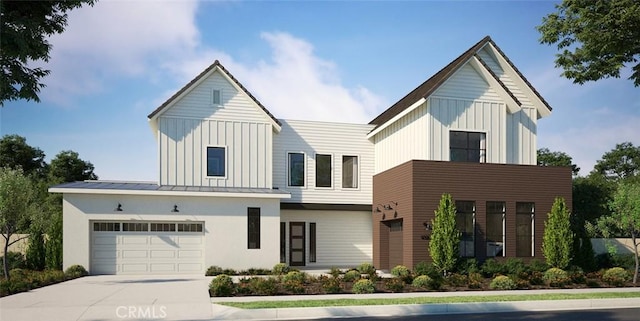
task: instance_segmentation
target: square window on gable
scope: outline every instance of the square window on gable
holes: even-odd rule
[[[225,168],[226,162],[225,152],[226,148],[224,147],[207,147],[207,176],[212,177],[226,177],[226,172]]]
[[[211,96],[211,103],[214,105],[221,105],[222,103],[222,91],[219,89],[212,89]]]

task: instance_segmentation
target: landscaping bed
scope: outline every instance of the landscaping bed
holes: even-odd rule
[[[85,268],[79,265],[70,266],[66,271],[56,270],[52,270],[36,271],[19,268],[12,269],[9,273],[11,279],[6,279],[4,276],[0,277],[0,297],[11,295],[54,284],[73,279],[88,275],[88,274]]]

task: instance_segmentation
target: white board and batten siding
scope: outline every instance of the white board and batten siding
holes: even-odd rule
[[[160,185],[271,188],[272,145],[273,129],[271,120],[255,102],[243,92],[238,90],[219,72],[215,72],[178,101],[161,115],[158,120],[159,136],[158,142],[160,163]],[[206,147],[226,147],[226,176],[222,178],[207,177],[206,168]],[[221,91],[221,105],[212,104],[212,93],[214,89]]]
[[[282,201],[293,203],[321,203],[344,204],[372,204],[372,179],[374,168],[373,143],[367,139],[367,134],[373,129],[373,125],[282,120],[282,131],[273,137],[273,178],[274,186],[291,193],[291,198]],[[305,157],[305,182],[303,187],[288,186],[288,153],[303,153]],[[327,154],[332,156],[331,176],[332,180],[331,187],[316,187],[315,176],[315,154]],[[342,156],[358,156],[358,188],[342,188]]]

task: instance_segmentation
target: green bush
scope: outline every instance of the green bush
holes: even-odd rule
[[[515,258],[508,258],[505,263],[504,265],[504,269],[507,274],[510,275],[516,276],[524,272],[527,272],[528,268],[527,267],[522,260],[523,259]]]
[[[25,256],[27,267],[31,270],[37,271],[41,271],[45,269],[46,249],[42,229],[33,224],[30,230],[30,235],[28,239],[28,245]]]
[[[372,277],[376,276],[376,269],[373,264],[366,262],[361,264],[357,267],[357,270],[362,274],[366,274]]]
[[[339,268],[335,267],[331,267],[329,273],[332,277],[337,278],[342,274],[342,272]]]
[[[401,278],[395,277],[394,278],[390,278],[385,280],[385,285],[387,289],[391,292],[396,293],[402,292],[404,288],[405,284],[405,283]]]
[[[294,279],[288,279],[290,280],[283,281],[283,286],[285,290],[294,294],[301,294],[305,293],[305,284],[302,282],[298,280]]]
[[[467,277],[464,275],[463,275],[455,273],[448,275],[445,279],[445,283],[450,286],[457,287],[462,287],[467,285]]]
[[[620,267],[615,267],[609,269],[605,271],[602,277],[603,282],[607,283],[611,286],[619,287],[624,286],[626,282],[628,282],[631,278],[630,274],[624,269]]]
[[[274,275],[283,275],[289,272],[290,270],[289,266],[284,263],[279,263],[273,266],[272,273]]]
[[[277,279],[272,277],[266,278],[258,277],[250,279],[249,286],[253,294],[258,295],[262,295],[271,296],[277,294],[278,290],[278,283],[279,283]]]
[[[372,281],[368,279],[361,279],[357,281],[353,285],[352,289],[353,293],[360,294],[370,293],[374,293],[375,291],[375,287]]]
[[[205,275],[208,276],[216,276],[222,274],[224,274],[222,268],[218,266],[210,266],[206,271]]]
[[[616,254],[611,257],[611,262],[613,266],[611,267],[620,267],[627,270],[633,270],[635,267],[635,261],[634,254]]]
[[[442,278],[442,274],[432,263],[420,262],[414,267],[414,275],[418,276],[421,275],[426,275],[430,277],[432,279],[440,279]]]
[[[395,277],[400,279],[404,282],[406,283],[410,283],[411,281],[411,271],[405,266],[401,265],[397,265],[391,270],[391,274]]]
[[[471,289],[478,289],[482,288],[482,283],[483,285],[484,278],[481,273],[473,272],[469,274],[467,278],[467,286]]]
[[[250,278],[244,278],[244,277],[239,279],[239,281],[235,286],[235,293],[239,295],[251,295],[252,291],[250,284],[251,280]]]
[[[64,274],[67,279],[73,279],[89,275],[85,268],[81,265],[72,265],[65,270]]]
[[[538,259],[533,259],[529,264],[529,270],[532,272],[538,272],[543,273],[547,271],[550,268],[548,264],[542,260]]]
[[[9,271],[10,278],[13,279],[24,279],[26,278],[28,274],[28,270],[20,268],[14,268]]]
[[[269,275],[271,274],[271,270],[259,268],[249,268],[249,269],[242,271],[241,271],[237,274],[242,275],[247,275],[251,276],[258,275]]]
[[[529,283],[532,285],[543,285],[545,281],[544,280],[544,273],[539,271],[532,271],[530,274],[529,279]]]
[[[349,270],[344,274],[343,279],[346,282],[353,282],[361,278],[361,274],[359,271],[355,270]]]
[[[413,279],[412,286],[419,289],[427,289],[431,287],[432,279],[427,275],[419,275]]]
[[[570,281],[575,284],[585,284],[586,282],[586,277],[584,272],[583,269],[578,266],[572,266],[568,271]]]
[[[550,286],[555,287],[562,287],[570,282],[570,280],[567,272],[561,269],[557,268],[550,268],[545,272],[543,276],[543,280],[547,282]]]
[[[234,286],[232,278],[230,276],[223,274],[218,275],[210,282],[209,287],[210,293],[212,296],[221,297],[231,296],[234,292]]]
[[[499,275],[494,278],[491,282],[489,286],[490,289],[499,290],[512,290],[517,288],[516,284],[510,277],[502,275]]]
[[[459,273],[468,275],[471,273],[475,273],[480,272],[480,270],[478,262],[475,258],[469,258],[467,259],[462,260],[464,259],[459,260],[459,263],[457,269]]]
[[[234,271],[236,270],[229,268],[227,268],[223,270],[223,274],[231,276],[232,275],[238,275],[237,271]]]
[[[481,272],[485,277],[492,278],[498,275],[503,275],[508,273],[504,264],[494,259],[489,259],[485,261],[481,267]]]
[[[7,252],[8,266],[10,271],[11,270],[20,268],[23,269],[27,267],[26,265],[25,258],[22,253],[16,252]],[[0,265],[3,261],[4,257],[0,257]]]
[[[303,284],[307,281],[307,274],[303,272],[295,271],[291,271],[282,277],[282,281],[286,283],[291,281]]]
[[[329,294],[334,294],[341,293],[342,291],[341,283],[339,278],[335,277],[329,277],[323,276],[319,279],[325,292]]]

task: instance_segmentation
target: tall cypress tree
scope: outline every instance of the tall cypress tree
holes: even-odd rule
[[[430,253],[434,266],[445,275],[454,268],[459,256],[459,252],[460,233],[456,227],[456,210],[454,202],[450,194],[444,194],[442,196],[438,208],[435,212],[435,220],[432,220],[433,229],[429,245]]]
[[[571,259],[573,238],[574,236],[571,230],[570,215],[569,211],[566,206],[565,200],[561,197],[557,197],[554,202],[551,210],[545,223],[545,227],[543,239],[542,250],[548,264],[553,267],[564,269],[569,265]]]

